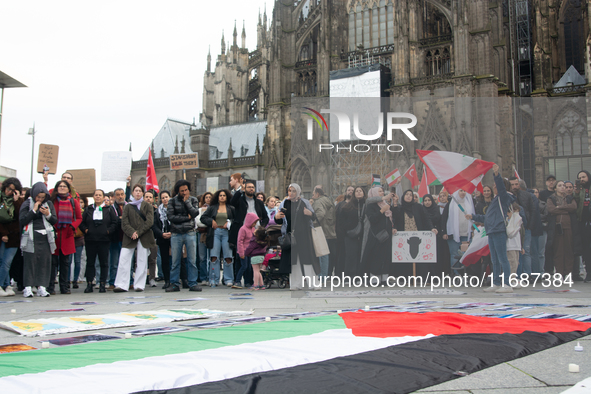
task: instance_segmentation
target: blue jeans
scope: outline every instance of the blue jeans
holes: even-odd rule
[[[328,276],[329,266],[329,260],[330,254],[327,255],[319,257],[320,271],[320,277],[324,277]]]
[[[527,229],[525,231],[524,243],[522,246],[526,254],[520,254],[519,259],[519,264],[517,272],[518,276],[524,273],[531,275],[532,271],[532,260],[531,253],[532,251],[531,246],[532,238],[531,234],[531,230]]]
[[[157,277],[160,278],[164,278],[163,273],[161,256],[160,252],[160,248],[158,246],[157,259],[157,270],[158,272]]]
[[[220,262],[220,252],[223,252],[223,259],[230,259],[230,263],[224,262],[224,280],[226,284],[234,282],[233,263],[233,254],[229,244],[229,231],[222,228],[218,228],[214,230],[214,243],[213,247],[210,251],[210,263],[211,271],[219,280]],[[211,258],[216,258],[216,262],[211,262]],[[215,278],[210,278],[216,285]],[[217,276],[216,273],[216,268],[217,270]]]
[[[547,236],[548,236],[546,231],[544,231],[543,235],[538,237],[538,260],[539,268],[538,272],[542,275],[545,271],[545,252],[547,240]]]
[[[469,237],[465,236],[460,236],[460,241],[459,243],[454,240],[452,235],[448,235],[448,237],[449,237],[447,241],[450,254],[450,258],[452,263],[452,266],[455,261],[455,257],[454,257],[460,248],[462,242],[467,242]]]
[[[114,286],[115,278],[116,278],[122,243],[120,242],[111,242],[109,252],[109,278],[108,282],[110,286]]]
[[[173,233],[171,237],[172,263],[170,281],[171,285],[175,285],[180,288],[180,268],[183,251],[183,244],[186,247],[188,272],[187,273],[189,286],[191,287],[197,285],[198,273],[198,269],[196,265],[196,261],[197,240],[195,231],[192,231],[184,234]]]
[[[488,235],[488,239],[493,269],[493,284],[496,286],[500,286],[502,282],[501,279],[502,274],[504,277],[504,286],[509,286],[509,277],[511,273],[510,264],[507,255],[507,235],[505,231]]]
[[[199,242],[198,241],[199,264],[199,281],[209,281],[209,272],[208,268],[209,252],[205,243]],[[201,234],[196,235],[199,237]]]
[[[240,269],[239,269],[235,278],[235,284],[240,285],[243,276],[246,271],[251,265],[251,258],[247,256],[244,257],[246,258],[240,258],[240,265],[241,263]]]
[[[18,249],[17,247],[13,248],[7,248],[5,242],[0,242],[0,286],[5,287],[10,285],[10,277],[9,273],[12,262],[15,255]]]
[[[531,272],[534,273],[539,273],[539,243],[541,236],[532,236],[531,239],[530,249],[531,259]]]
[[[74,255],[73,254],[74,270],[74,274],[72,280],[72,281],[76,282],[80,279],[79,278],[81,267],[81,257],[84,247],[83,245],[81,246],[76,246],[76,251]]]

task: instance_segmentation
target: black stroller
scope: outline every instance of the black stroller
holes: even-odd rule
[[[266,288],[271,288],[274,283],[280,288],[286,288],[289,284],[289,273],[281,272],[280,267],[280,262],[281,258],[278,256],[271,259],[270,258],[267,270],[262,270],[261,273],[263,277],[263,281]],[[281,225],[273,225],[266,229],[269,245],[274,251],[280,250],[278,239],[281,235]]]

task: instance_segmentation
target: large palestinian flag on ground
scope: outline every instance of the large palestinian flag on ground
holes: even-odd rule
[[[591,334],[591,324],[567,319],[508,319],[481,317],[441,312],[418,313],[379,311],[360,311],[332,315],[194,331],[166,335],[127,339],[0,355],[0,387],[7,393],[150,393],[365,393],[406,393],[457,378],[459,371],[469,373],[524,356]]]

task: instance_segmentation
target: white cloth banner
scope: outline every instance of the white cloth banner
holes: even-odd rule
[[[101,170],[101,181],[121,181],[126,182],[131,170],[132,156],[132,152],[128,151],[122,151],[120,152],[104,152],[103,155]]]

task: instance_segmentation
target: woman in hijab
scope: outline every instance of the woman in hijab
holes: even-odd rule
[[[38,295],[44,297],[50,296],[45,287],[50,280],[51,273],[52,253],[56,250],[54,226],[58,220],[53,204],[50,200],[48,190],[43,182],[37,182],[32,189],[30,195],[21,206],[19,214],[19,222],[22,229],[21,246],[24,262],[23,273],[24,297],[33,297],[32,286],[36,286]]]
[[[303,277],[317,278],[320,273],[320,268],[319,261],[315,254],[314,249],[311,230],[313,227],[313,222],[316,218],[312,207],[309,201],[301,197],[301,187],[297,184],[293,183],[288,186],[288,197],[279,205],[279,210],[275,216],[275,222],[282,225],[282,235],[285,236],[290,233],[295,235],[296,245],[289,248],[282,248],[280,268],[280,272],[288,272],[291,267],[290,282],[290,290],[298,290],[308,286],[316,288],[320,288],[317,283],[303,283]]]
[[[82,215],[79,202],[72,193],[71,185],[63,180],[59,180],[56,184],[51,195],[51,200],[55,208],[58,221],[56,225],[56,249],[53,254],[52,263],[52,271],[49,283],[48,290],[50,293],[54,293],[54,281],[59,265],[59,285],[61,294],[70,294],[70,256],[76,253],[74,236],[76,230],[82,221]]]
[[[448,202],[449,197],[449,193],[444,189],[442,189],[439,194],[438,199],[438,205],[440,212],[440,214],[442,214],[444,209]]]
[[[423,198],[423,206],[434,227],[438,230],[437,239],[437,264],[425,266],[433,275],[445,274],[449,273],[449,257],[447,245],[443,241],[441,229],[441,216],[439,207],[431,194],[426,194]]]
[[[465,214],[474,215],[475,211],[472,196],[461,189],[453,193],[452,197],[448,203],[442,215],[441,223],[443,239],[446,240],[449,248],[450,261],[454,262],[458,260],[456,255],[460,248],[462,242],[470,242],[471,236],[471,222],[465,218]],[[459,204],[463,207],[464,211],[463,213],[458,204]]]
[[[365,214],[367,219],[366,224],[367,230],[367,240],[364,244],[362,255],[362,266],[365,271],[364,273],[379,277],[384,282],[392,264],[392,235],[396,233],[393,220],[393,213],[389,201],[391,201],[393,194],[384,197],[384,190],[380,187],[372,187],[368,193],[368,200],[379,196],[379,202],[375,203],[367,203]]]
[[[364,189],[358,186],[354,189],[352,199],[345,204],[338,214],[340,217],[337,221],[342,228],[345,240],[344,243],[344,274],[352,277],[360,274],[362,270],[361,265],[362,248],[364,231],[366,194]]]
[[[558,181],[555,188],[555,193],[548,197],[547,202],[547,209],[549,214],[548,227],[548,241],[552,246],[554,267],[557,273],[561,274],[563,278],[572,273],[574,258],[574,250],[580,247],[580,243],[577,243],[579,233],[576,227],[576,218],[577,204],[572,195],[567,195],[564,181]],[[552,273],[551,267],[546,267],[546,272]]]
[[[121,252],[115,282],[115,287],[114,292],[124,292],[128,291],[129,287],[131,267],[133,254],[137,250],[136,254],[137,266],[134,278],[134,285],[135,291],[143,291],[146,283],[148,251],[156,245],[152,229],[154,218],[154,210],[151,204],[145,201],[143,197],[144,191],[141,185],[137,184],[132,187],[132,196],[129,203],[124,208],[121,221],[122,229],[124,233]]]
[[[588,171],[582,170],[577,175],[577,180],[575,183],[575,187],[574,198],[577,204],[577,217],[579,222],[579,226],[581,238],[582,255],[585,265],[587,274],[584,281],[587,282],[591,281],[591,198],[591,175]]]
[[[395,228],[399,231],[431,231],[437,234],[438,232],[422,205],[414,202],[414,194],[412,190],[408,189],[403,194],[398,207],[394,213],[394,220]],[[397,263],[393,265],[396,269],[395,273],[398,275],[412,275],[412,264],[408,263]]]

